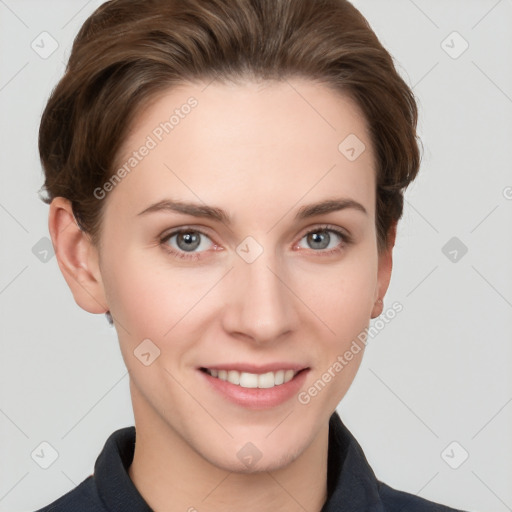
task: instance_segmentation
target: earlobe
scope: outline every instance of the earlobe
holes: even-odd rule
[[[371,317],[373,319],[379,316],[382,314],[383,308],[383,299],[377,299],[372,310]]]
[[[89,235],[80,229],[74,217],[70,201],[62,197],[57,197],[52,200],[50,206],[48,226],[59,267],[70,289],[77,304],[83,309],[91,313],[104,313],[109,310],[105,295],[99,265],[97,250],[91,242]]]

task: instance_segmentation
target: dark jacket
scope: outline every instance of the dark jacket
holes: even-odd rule
[[[462,512],[392,488],[377,479],[368,463],[360,446],[342,422],[336,410],[330,418],[329,434],[327,484],[328,498],[320,512]],[[133,459],[135,443],[135,426],[120,429],[111,434],[96,461],[94,472],[75,488],[38,512],[152,512],[132,482],[127,471]]]

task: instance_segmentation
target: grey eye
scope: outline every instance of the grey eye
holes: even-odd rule
[[[328,247],[331,237],[327,230],[319,230],[319,231],[307,234],[307,240],[311,247],[315,249],[324,249]]]
[[[209,237],[200,231],[188,229],[189,230],[182,230],[173,232],[166,236],[162,242],[169,245],[173,251],[191,253],[196,251],[199,252],[209,249],[212,244],[212,242]]]
[[[192,251],[196,249],[200,244],[200,235],[196,232],[190,231],[192,232],[184,232],[176,234],[176,239],[178,247],[182,250],[187,251]]]

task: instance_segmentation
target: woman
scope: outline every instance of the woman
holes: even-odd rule
[[[97,460],[94,474],[44,510],[147,511],[287,510],[334,511],[454,510],[394,489],[377,480],[356,441],[335,410],[354,379],[364,351],[368,324],[384,312],[384,298],[390,281],[396,226],[402,212],[404,190],[417,174],[420,160],[416,134],[417,110],[413,94],[396,71],[391,58],[359,12],[345,0],[213,0],[151,1],[113,0],[102,5],[84,24],[74,43],[66,73],[53,92],[42,117],[39,144],[50,208],[49,227],[59,266],[79,306],[90,313],[105,313],[116,329],[129,378],[136,427],[114,431]]]

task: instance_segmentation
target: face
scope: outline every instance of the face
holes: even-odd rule
[[[309,446],[347,391],[361,362],[361,349],[338,371],[336,363],[368,325],[376,301],[387,290],[389,257],[378,255],[375,222],[375,166],[367,126],[354,102],[314,82],[295,80],[288,82],[234,85],[186,84],[162,94],[138,119],[119,153],[118,168],[130,169],[106,195],[99,258],[102,293],[115,322],[123,357],[129,371],[136,422],[149,428],[167,429],[215,466],[235,472],[245,469],[237,453],[250,441],[263,455],[259,468],[270,470],[291,461]],[[226,384],[205,373],[201,368],[222,369],[239,366],[259,374],[263,366],[275,364],[280,368],[306,369],[286,384],[257,390]],[[341,142],[352,133],[367,147],[354,161],[338,148]]]

